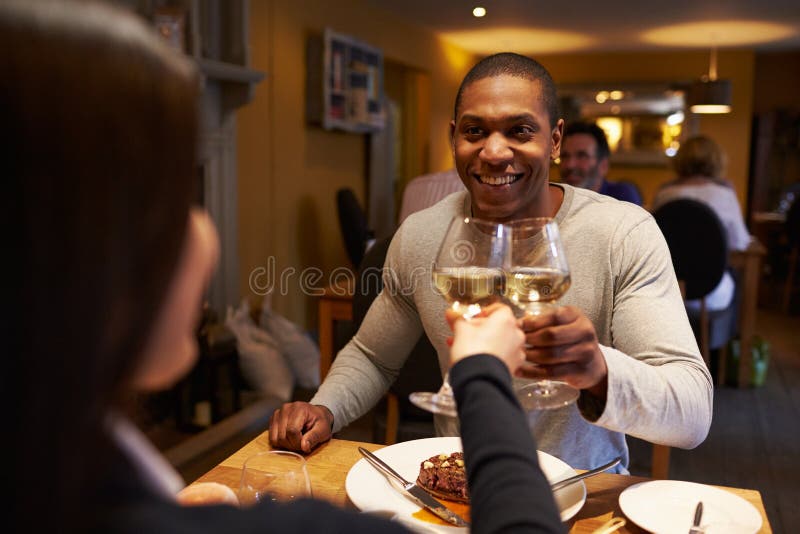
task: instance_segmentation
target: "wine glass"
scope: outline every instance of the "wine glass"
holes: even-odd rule
[[[556,306],[556,301],[566,293],[571,283],[570,273],[556,221],[548,217],[519,219],[508,224],[512,231],[511,256],[511,266],[505,276],[505,300],[517,308],[519,315],[540,315],[553,310]],[[536,410],[558,408],[571,404],[579,397],[579,391],[565,382],[542,379],[527,384],[515,390],[523,407],[527,410]]]
[[[258,453],[246,459],[243,464],[238,495],[239,501],[244,507],[266,499],[278,502],[283,502],[312,497],[310,480],[307,470],[305,458],[299,454],[287,451],[271,450]]]
[[[509,266],[511,235],[508,227],[503,224],[470,217],[456,217],[451,220],[432,267],[432,278],[434,286],[454,310],[458,311],[467,320],[479,314],[483,306],[502,300],[505,270]],[[434,413],[457,417],[456,404],[448,379],[449,373],[444,376],[442,388],[437,392],[414,392],[408,397],[412,403],[421,408]]]

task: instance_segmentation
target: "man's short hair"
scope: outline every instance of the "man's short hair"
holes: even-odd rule
[[[564,128],[563,139],[565,139],[572,135],[581,134],[589,135],[595,139],[597,147],[597,160],[608,159],[610,155],[610,148],[604,131],[594,123],[578,121],[567,123]]]
[[[505,75],[526,79],[532,81],[540,81],[541,95],[548,113],[551,128],[555,126],[559,118],[558,98],[554,81],[548,71],[538,62],[529,57],[514,53],[505,52],[491,55],[481,60],[471,68],[462,81],[455,100],[454,111],[454,121],[457,116],[461,101],[463,91],[471,84],[481,79]]]

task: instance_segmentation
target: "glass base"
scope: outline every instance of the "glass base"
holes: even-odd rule
[[[458,417],[455,400],[453,396],[439,393],[427,392],[414,392],[409,395],[409,400],[416,406],[426,411],[451,417]]]
[[[579,390],[571,386],[564,382],[548,380],[542,380],[526,384],[515,391],[522,408],[526,411],[552,409],[564,407],[574,403],[579,397]]]

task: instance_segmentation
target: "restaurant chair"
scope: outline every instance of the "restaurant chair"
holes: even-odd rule
[[[397,222],[399,226],[411,214],[429,207],[435,204],[447,196],[455,192],[466,189],[454,167],[445,171],[421,175],[416,177],[409,181],[404,189]]]
[[[358,267],[370,242],[375,234],[369,229],[366,215],[355,194],[351,188],[340,188],[336,193],[337,214],[342,237],[348,257],[354,267]]]
[[[784,314],[788,314],[792,295],[795,290],[795,276],[798,269],[798,258],[800,255],[800,199],[796,199],[792,204],[787,213],[785,224],[785,232],[789,247],[789,257],[788,268],[782,296],[782,309]]]
[[[700,300],[700,313],[687,310],[703,359],[711,370],[711,350],[719,351],[719,362],[716,381],[720,383],[724,382],[724,370],[728,342],[737,335],[738,311],[741,291],[737,280],[734,297],[728,307],[722,310],[709,311],[706,306],[705,298],[718,284],[727,270],[736,280],[738,276],[736,272],[728,269],[728,248],[726,231],[716,214],[705,204],[696,200],[683,198],[671,201],[659,207],[653,214],[669,246],[672,262],[685,300]]]
[[[374,439],[388,445],[401,441],[435,436],[432,414],[416,407],[407,398],[412,391],[436,391],[441,385],[442,378],[438,363],[438,356],[424,332],[420,337],[395,381],[375,412]],[[353,299],[353,326],[356,333],[372,302],[383,287],[381,276],[386,254],[391,240],[391,236],[376,241],[365,254],[361,263],[355,283]]]

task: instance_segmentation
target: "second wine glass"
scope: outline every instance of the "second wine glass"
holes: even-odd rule
[[[480,313],[482,307],[501,300],[503,296],[505,270],[509,267],[511,237],[509,228],[504,224],[468,217],[455,217],[450,223],[432,267],[432,281],[437,292],[441,294],[450,305],[451,309],[458,311],[464,318],[469,319]],[[434,413],[457,417],[455,400],[446,373],[441,390],[437,392],[414,392],[409,397],[410,401],[418,407]]]
[[[571,277],[557,223],[554,219],[545,217],[516,220],[509,224],[512,233],[511,256],[511,266],[505,278],[505,300],[517,307],[520,315],[539,315],[550,311],[555,308],[557,300],[565,294],[571,283]],[[579,397],[579,391],[565,382],[543,379],[531,382],[517,389],[516,392],[522,406],[527,410],[535,410],[559,408],[573,403]]]
[[[249,506],[263,500],[269,500],[277,502],[283,502],[312,497],[311,485],[305,458],[299,454],[290,451],[270,450],[258,453],[246,459],[242,467],[238,498],[242,506]]]

